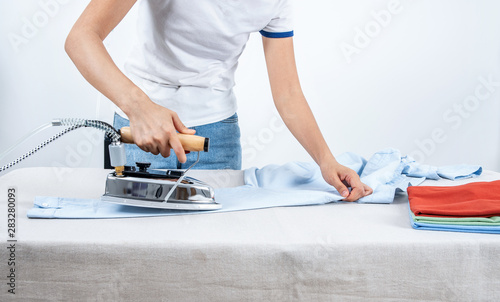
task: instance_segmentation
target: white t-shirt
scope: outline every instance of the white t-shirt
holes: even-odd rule
[[[125,72],[153,101],[176,112],[186,126],[195,126],[220,121],[236,113],[236,100],[232,89],[234,85],[234,75],[239,58],[251,33],[260,31],[263,36],[274,38],[289,37],[293,36],[291,16],[290,0],[142,0],[139,4],[138,33],[138,42],[125,66]]]

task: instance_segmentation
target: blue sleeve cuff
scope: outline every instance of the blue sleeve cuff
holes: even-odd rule
[[[260,32],[262,36],[266,37],[267,38],[285,38],[294,36],[294,33],[292,29],[292,31],[284,32],[269,32],[262,30]]]

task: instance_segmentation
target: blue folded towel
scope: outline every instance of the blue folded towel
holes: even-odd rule
[[[500,226],[479,226],[457,225],[433,224],[424,223],[418,222],[411,220],[412,227],[416,229],[422,230],[443,231],[459,232],[476,233],[500,234]]]
[[[483,233],[496,234],[500,234],[500,226],[496,226],[492,225],[493,226],[479,225],[467,225],[449,224],[427,223],[415,221],[413,217],[409,207],[410,215],[410,220],[411,226],[415,229],[421,230],[442,231],[460,232],[475,233]]]
[[[28,217],[33,218],[112,218],[196,214],[247,210],[285,206],[294,206],[317,205],[338,201],[342,199],[334,187],[326,183],[322,177],[319,167],[314,163],[293,162],[283,165],[268,165],[261,169],[251,168],[244,171],[245,186],[233,188],[223,188],[215,190],[216,201],[222,204],[222,209],[211,211],[186,211],[140,208],[113,204],[90,199],[80,199],[49,197],[36,197],[34,207],[28,211]],[[418,164],[410,156],[402,156],[398,150],[392,149],[386,149],[375,154],[368,160],[353,153],[344,153],[336,158],[340,163],[356,171],[360,176],[363,182],[375,190],[372,194],[357,201],[363,203],[391,203],[397,191],[405,191],[408,186],[421,184],[425,179],[439,179],[439,176],[454,179],[479,176],[482,170],[481,166],[470,166],[464,165],[441,168]]]

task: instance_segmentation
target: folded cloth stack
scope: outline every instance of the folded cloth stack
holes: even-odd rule
[[[112,204],[92,199],[84,199],[49,197],[36,197],[33,208],[28,211],[28,217],[33,218],[117,218],[196,214],[248,210],[275,207],[317,205],[340,201],[344,198],[338,193],[336,189],[325,181],[317,164],[313,163],[292,162],[282,165],[268,165],[260,169],[256,168],[249,168],[244,171],[244,177],[245,185],[233,188],[223,188],[215,189],[215,195],[216,201],[222,204],[222,209],[211,211],[185,211],[143,208]],[[348,152],[342,154],[336,158],[342,164],[354,170],[360,175],[361,181],[373,189],[373,194],[359,199],[359,203],[392,203],[396,193],[401,191],[405,192],[408,187],[418,185],[426,179],[435,179],[446,178],[451,180],[479,176],[482,172],[482,167],[473,165],[462,165],[439,167],[420,164],[408,156],[402,156],[399,150],[390,148],[377,152],[368,160],[359,155]]]
[[[464,185],[448,187],[434,187],[430,186],[410,187],[407,189],[409,200],[410,217],[412,225],[415,229],[447,231],[485,233],[500,233],[500,180],[496,181],[470,183]]]

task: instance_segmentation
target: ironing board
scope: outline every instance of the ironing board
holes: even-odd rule
[[[38,300],[87,301],[356,301],[364,300],[379,301],[492,301],[500,299],[500,239],[498,235],[425,231],[413,230],[410,225],[406,195],[398,196],[392,205],[345,203],[303,207],[276,208],[239,212],[150,218],[79,220],[53,219],[27,219],[26,212],[33,204],[34,197],[40,195],[81,198],[98,198],[103,192],[107,170],[84,168],[38,168],[15,169],[0,178],[0,225],[2,246],[0,269],[0,301],[9,301],[15,297],[7,292],[8,257],[6,196],[8,186],[15,186],[17,191],[16,266],[16,299],[20,301]],[[241,186],[243,180],[242,171],[197,171],[190,174],[217,187]],[[456,181],[427,181],[422,185],[452,185],[500,179],[500,173],[485,170],[479,178]]]

